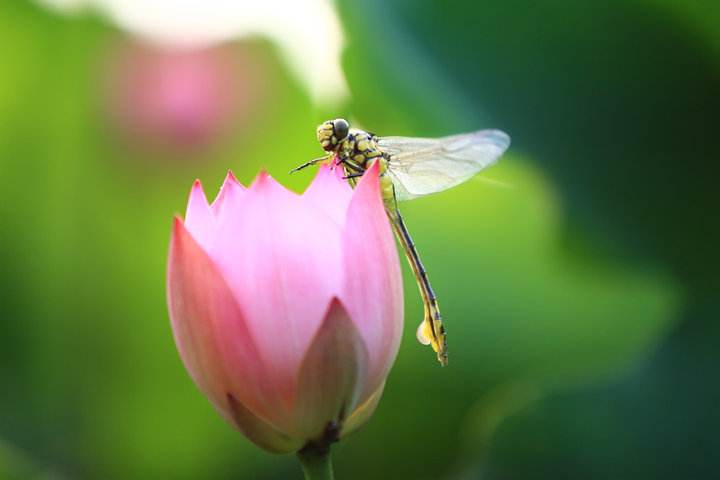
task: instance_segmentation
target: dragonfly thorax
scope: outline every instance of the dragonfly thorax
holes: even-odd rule
[[[374,135],[359,129],[350,129],[348,136],[339,143],[336,152],[338,159],[338,163],[343,164],[348,171],[361,172],[369,168],[371,162],[375,159],[379,159],[383,157],[383,153],[377,143],[377,137]]]

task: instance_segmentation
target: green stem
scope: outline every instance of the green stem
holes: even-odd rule
[[[333,471],[329,448],[316,448],[315,445],[309,444],[297,453],[305,475],[305,480],[333,480],[334,476]]]

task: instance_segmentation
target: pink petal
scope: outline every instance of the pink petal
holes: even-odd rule
[[[317,174],[314,180],[302,195],[303,199],[311,203],[316,207],[326,212],[339,225],[344,225],[348,206],[352,197],[352,190],[346,180],[342,180],[342,178],[337,176],[335,170],[342,170],[340,169],[332,169],[327,165],[322,165],[319,169]]]
[[[340,428],[343,422],[355,409],[364,385],[368,360],[368,353],[359,334],[347,312],[338,299],[334,298],[329,305],[326,316],[310,345],[299,369],[297,398],[295,405],[295,417],[299,423],[299,432],[302,437],[311,440],[320,438],[328,425]]]
[[[273,453],[289,453],[299,450],[305,444],[304,439],[300,438],[294,439],[279,431],[246,408],[232,395],[228,393],[227,398],[229,409],[232,415],[232,419],[237,428],[256,445],[264,449]]]
[[[246,319],[225,281],[213,262],[183,226],[182,220],[175,218],[168,265],[168,305],[176,344],[186,368],[199,388],[227,420],[233,421],[233,414],[229,410],[227,395],[231,395],[257,416],[274,425],[286,422],[284,415],[286,411],[276,397],[273,384],[269,381],[263,364],[258,361],[259,355],[248,329]]]
[[[196,180],[192,187],[186,211],[185,222],[186,227],[196,241],[206,249],[211,245],[215,234],[215,218],[209,206],[202,186],[200,181]]]
[[[329,299],[337,294],[341,279],[340,229],[325,212],[307,206],[299,196],[285,189],[266,174],[261,174],[252,186],[243,195],[242,208],[228,208],[228,214],[219,219],[217,244],[212,256],[246,315],[250,332],[258,348],[260,360],[267,368],[268,377],[289,410],[294,396],[297,368],[324,316]]]
[[[375,161],[362,177],[355,191],[348,209],[346,225],[342,236],[345,270],[341,297],[362,336],[370,356],[370,364],[368,384],[363,396],[363,400],[379,388],[395,358],[399,345],[403,323],[403,305],[402,278],[394,239],[381,197],[378,165]]]
[[[241,201],[242,195],[245,189],[236,178],[231,170],[228,170],[225,180],[217,196],[210,207],[216,218],[219,218],[222,213],[227,207],[229,204],[233,204],[235,209],[238,207],[237,203]]]
[[[379,388],[368,397],[362,404],[358,405],[355,410],[345,422],[342,429],[341,437],[344,437],[355,431],[366,423],[373,414],[378,405],[383,393],[385,382],[383,381]]]

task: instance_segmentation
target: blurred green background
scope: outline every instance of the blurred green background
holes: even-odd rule
[[[184,56],[167,55],[133,39],[96,12],[67,16],[29,2],[0,1],[0,266],[0,478],[301,478],[295,458],[260,452],[221,420],[184,371],[173,344],[165,304],[165,265],[172,214],[183,211],[192,180],[200,177],[209,193],[220,185],[228,167],[247,184],[262,167],[297,191],[309,184],[312,174],[287,176],[288,169],[320,154],[313,131],[323,119],[342,116],[378,134],[433,136],[491,127],[504,129],[514,138],[508,155],[484,175],[450,191],[404,204],[403,210],[438,293],[449,332],[450,367],[443,369],[413,337],[422,307],[406,266],[406,334],[382,402],[368,426],[334,448],[337,478],[480,479],[635,479],[718,478],[720,417],[718,295],[718,120],[720,103],[720,8],[715,1],[630,0],[601,2],[545,1],[340,0],[336,5],[347,41],[342,64],[351,95],[342,103],[314,103],[271,41],[256,36]],[[202,79],[180,91],[177,109],[154,103],[174,77]]]

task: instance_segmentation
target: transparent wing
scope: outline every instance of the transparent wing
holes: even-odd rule
[[[500,130],[484,130],[475,132],[439,138],[381,137],[377,140],[379,147],[388,156],[388,171],[395,186],[397,199],[402,201],[437,192],[450,188],[466,181],[483,169],[495,163],[511,143],[509,136]]]

